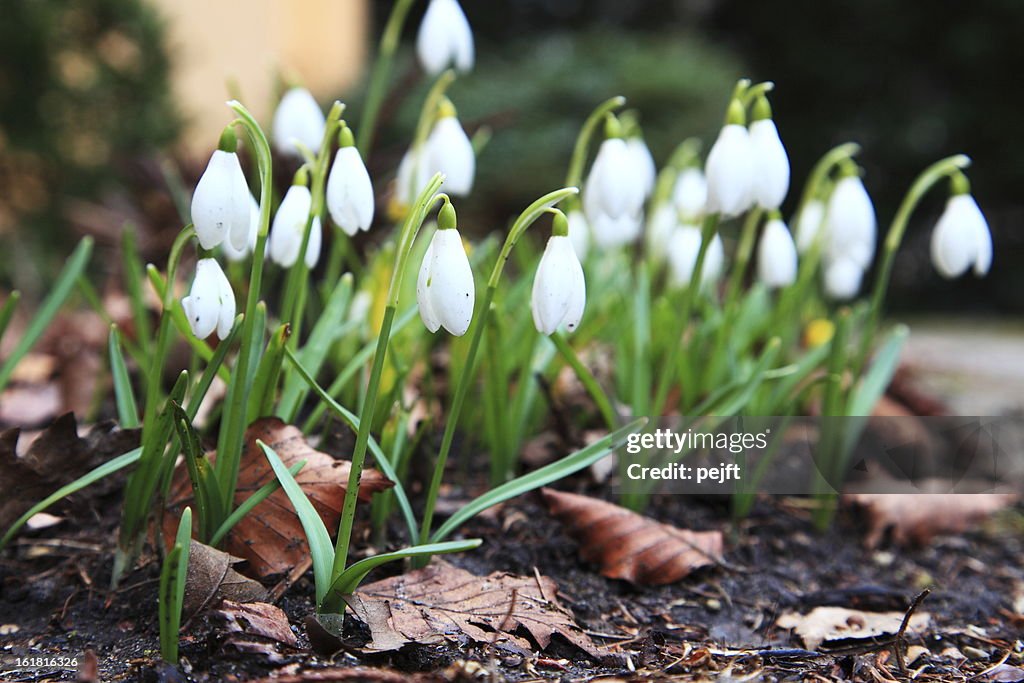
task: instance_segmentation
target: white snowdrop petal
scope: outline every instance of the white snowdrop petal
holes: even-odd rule
[[[843,301],[849,300],[856,296],[860,288],[864,270],[855,262],[844,257],[826,264],[824,275],[825,292],[832,300]]]
[[[726,216],[736,216],[747,210],[752,200],[752,185],[754,178],[753,156],[748,132],[744,125],[730,124],[723,127],[708,156],[705,168],[705,174],[707,182],[707,210],[719,212]]]
[[[464,335],[468,330],[472,317],[475,300],[475,289],[472,270],[459,233],[456,229],[437,230],[433,242],[433,258],[427,290],[432,302],[434,311],[444,328],[457,337]]]
[[[598,211],[616,220],[624,215],[634,215],[642,210],[645,197],[643,178],[633,170],[633,165],[630,153],[625,141],[618,138],[610,138],[603,141],[596,156],[586,183],[585,192],[590,194],[590,208],[587,212],[588,219],[593,221]]]
[[[618,218],[613,218],[600,212],[595,219],[590,222],[594,242],[603,249],[613,249],[633,243],[640,235],[642,231],[642,216],[626,214]]]
[[[681,225],[674,230],[668,242],[668,262],[671,270],[672,280],[676,286],[686,287],[690,282],[702,240],[700,228],[692,225]]]
[[[475,50],[472,30],[464,13],[457,0],[431,0],[425,13],[417,35],[417,54],[424,69],[433,76],[438,75],[452,63],[459,71],[466,72],[473,68]]]
[[[426,328],[432,333],[436,332],[440,327],[440,321],[434,310],[433,302],[429,293],[430,280],[433,261],[434,239],[435,241],[438,233],[435,233],[425,252],[417,278],[417,300],[420,316]]]
[[[702,283],[707,284],[718,280],[724,272],[725,264],[725,257],[724,246],[720,235],[716,233],[711,240],[706,251],[705,258],[702,270]]]
[[[781,220],[775,219],[767,223],[763,232],[759,246],[758,255],[758,268],[759,278],[767,287],[774,288],[787,286],[795,282],[797,274],[797,254],[796,247],[788,229]]]
[[[319,149],[326,127],[326,118],[309,90],[295,86],[284,94],[275,112],[272,127],[274,145],[281,152],[294,157],[302,157],[297,142],[315,153]]]
[[[199,260],[196,265],[196,273],[188,296],[182,299],[182,305],[193,333],[197,338],[204,339],[208,337],[218,328],[221,312],[220,304],[223,273],[215,260],[211,258]]]
[[[814,244],[821,233],[825,218],[825,204],[818,200],[810,200],[804,206],[797,217],[796,226],[796,245],[800,253],[806,253]]]
[[[274,262],[286,268],[293,266],[298,259],[302,240],[311,207],[311,197],[309,189],[300,185],[294,185],[290,187],[280,205],[272,223],[269,242],[269,255]]]
[[[214,259],[206,259],[212,262],[211,271],[213,269],[216,282],[216,294],[218,309],[218,317],[216,331],[218,338],[222,340],[227,338],[233,328],[236,311],[236,300],[230,283],[219,264]]]
[[[446,175],[445,187],[449,193],[458,196],[467,196],[471,191],[474,183],[476,161],[472,143],[456,117],[444,117],[435,124],[426,144],[428,175],[423,181],[423,186],[437,171]]]
[[[692,221],[698,219],[704,214],[707,202],[707,183],[703,172],[697,168],[687,168],[680,173],[673,188],[673,201],[679,214],[686,220]]]
[[[754,158],[755,172],[752,188],[755,201],[764,209],[777,209],[784,200],[789,188],[790,178],[790,166],[788,156],[774,123],[770,118],[752,122],[749,129],[750,143]]]
[[[652,155],[644,139],[639,137],[632,137],[627,142],[627,147],[631,158],[634,171],[640,178],[645,198],[650,196],[653,191],[657,177],[657,167]]]
[[[860,178],[855,176],[850,176],[842,179],[838,182],[829,200],[826,219],[826,253],[831,260],[850,259],[863,270],[867,269],[874,255],[877,227],[874,207]]]
[[[678,223],[677,210],[672,202],[662,202],[652,211],[648,222],[647,243],[649,251],[653,258],[659,261],[664,259],[668,244],[672,234]]]
[[[332,219],[347,235],[352,236],[361,230],[368,230],[372,223],[374,212],[374,198],[371,178],[356,147],[342,147],[337,152],[327,181],[325,199]]]
[[[322,246],[323,233],[321,221],[319,217],[315,217],[312,222],[310,230],[310,234],[305,255],[305,262],[308,269],[314,269],[319,260]],[[302,237],[301,233],[299,239],[301,244]]]
[[[217,149],[212,155],[207,167],[199,181],[193,196],[191,207],[192,220],[201,246],[205,249],[213,249],[230,236],[234,245],[241,249],[244,245],[244,239],[249,223],[249,191],[237,155]]]
[[[566,320],[573,298],[573,290],[580,283],[577,275],[583,272],[571,243],[567,236],[550,236],[535,277],[531,301],[537,330],[548,335],[554,332]]]
[[[580,210],[571,210],[567,216],[569,237],[572,243],[577,256],[581,261],[585,259],[588,253],[590,241],[590,229],[585,217]]]

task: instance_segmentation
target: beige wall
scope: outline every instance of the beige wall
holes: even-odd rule
[[[366,52],[368,12],[367,0],[151,0],[168,22],[168,45],[174,66],[174,85],[181,108],[189,120],[189,129],[182,142],[188,150],[200,152],[214,145],[230,114],[224,102],[230,98],[228,83],[261,122],[269,123],[279,74],[301,81],[322,103],[359,78]]]

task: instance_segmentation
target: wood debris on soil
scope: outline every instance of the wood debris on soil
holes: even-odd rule
[[[579,540],[582,560],[599,564],[602,576],[642,585],[663,585],[673,583],[687,576],[695,570],[719,563],[723,550],[723,537],[720,531],[697,532],[664,524],[616,505],[585,496],[544,489],[542,493],[549,512],[573,531],[573,536]]]

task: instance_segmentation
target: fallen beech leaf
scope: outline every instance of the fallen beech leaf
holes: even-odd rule
[[[210,546],[191,540],[190,551],[182,613],[185,622],[207,607],[215,604],[221,599],[234,601],[239,603],[263,601],[267,599],[267,592],[261,584],[238,573],[230,567],[242,561]]]
[[[60,413],[62,404],[61,389],[55,381],[40,384],[18,385],[7,388],[0,395],[0,423],[8,425],[37,426],[44,424]]]
[[[369,627],[372,639],[367,649],[374,651],[392,651],[410,643],[435,644],[446,639],[454,640],[462,636],[479,643],[508,643],[522,650],[532,650],[531,642],[515,634],[522,627],[541,649],[547,648],[555,632],[591,656],[596,654],[597,649],[586,634],[576,625],[570,612],[556,601],[557,586],[552,579],[539,576],[521,577],[499,572],[481,578],[442,561],[436,561],[426,568],[366,585],[345,599],[355,615]]]
[[[1002,683],[1019,683],[1024,681],[1024,669],[1006,663],[1002,663],[987,672],[981,680]]]
[[[231,633],[236,633],[268,639],[294,648],[298,646],[298,642],[292,630],[287,616],[284,611],[273,605],[263,602],[238,603],[226,599],[213,614],[224,621],[226,630]]]
[[[241,463],[234,504],[240,504],[259,488],[275,479],[274,474],[262,450],[255,444],[258,439],[273,448],[288,468],[304,459],[307,463],[295,478],[315,507],[329,530],[334,531],[338,526],[350,470],[350,462],[336,459],[310,447],[299,429],[276,418],[263,418],[250,425],[246,433],[246,444]],[[242,519],[225,538],[224,549],[229,554],[247,561],[249,570],[260,578],[288,572],[309,553],[303,529],[285,493],[279,489]],[[169,514],[164,515],[164,534],[167,539],[173,539],[181,509],[192,503],[192,490],[186,467],[182,464],[177,469],[169,498]],[[367,502],[373,494],[391,487],[392,483],[377,470],[369,468],[363,470],[360,488],[360,499]]]
[[[720,531],[695,532],[660,523],[616,505],[585,496],[544,489],[541,493],[550,512],[571,529],[580,543],[580,554],[583,559],[600,565],[602,575],[643,585],[665,585],[682,579],[696,569],[715,564],[723,549],[723,537]]]
[[[1017,499],[1017,495],[1012,493],[979,493],[975,494],[927,493],[929,484],[926,480],[917,486],[918,493],[857,493],[843,495],[844,502],[861,507],[867,512],[868,527],[864,542],[868,548],[878,547],[887,530],[891,529],[894,543],[925,545],[936,535],[943,533],[957,533],[965,530],[974,523],[1005,507],[1012,505]],[[948,481],[941,485],[948,488]]]
[[[830,606],[820,606],[805,615],[795,612],[786,613],[780,616],[776,623],[779,628],[792,630],[798,635],[809,650],[817,650],[822,644],[839,641],[869,639],[884,636],[894,636],[899,630],[905,615],[900,612],[875,613]],[[916,612],[911,616],[906,633],[911,634],[918,634],[930,624],[930,615],[925,612]]]
[[[103,423],[94,426],[84,438],[79,437],[75,414],[67,413],[59,418],[28,445],[23,454],[19,455],[20,430],[16,428],[0,433],[0,488],[5,494],[0,501],[0,529],[5,529],[30,507],[59,488],[99,465],[138,446],[139,434],[138,430],[121,430],[113,423]],[[96,484],[92,489],[102,488],[102,484]]]

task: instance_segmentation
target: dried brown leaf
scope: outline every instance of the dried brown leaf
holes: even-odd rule
[[[544,489],[542,493],[549,511],[572,530],[580,545],[580,555],[586,561],[600,565],[602,575],[643,585],[664,585],[680,580],[699,568],[715,564],[722,555],[723,537],[720,531],[696,532],[661,523],[613,504],[585,496]]]
[[[338,460],[309,446],[299,429],[276,418],[263,418],[249,426],[245,436],[246,444],[241,463],[234,504],[240,504],[259,488],[276,478],[262,450],[255,442],[259,439],[274,449],[288,468],[304,459],[307,463],[295,478],[318,512],[329,530],[337,530],[351,466],[350,461]],[[246,560],[250,572],[261,578],[288,572],[309,553],[303,529],[286,494],[279,490],[257,506],[237,524],[225,539],[224,550],[233,556]],[[181,509],[192,502],[191,484],[185,467],[181,465],[176,472],[169,500],[170,514],[164,515],[164,534],[167,539],[173,538]],[[374,493],[391,487],[392,483],[376,469],[368,468],[363,471],[360,487],[360,499],[367,502]]]
[[[213,614],[223,620],[227,631],[267,639],[293,648],[298,647],[298,642],[292,630],[287,616],[284,611],[274,605],[263,602],[242,603],[225,600]]]
[[[139,434],[137,430],[121,430],[112,423],[96,424],[84,438],[79,436],[76,419],[71,412],[59,418],[25,447],[19,448],[20,430],[15,428],[0,433],[0,491],[6,492],[0,503],[0,529],[5,528],[38,501],[97,466],[138,446]]]
[[[926,481],[917,486],[918,493],[857,493],[844,495],[843,500],[866,510],[868,525],[864,543],[869,548],[877,547],[888,530],[892,529],[892,538],[895,543],[925,545],[936,535],[946,533],[959,533],[993,513],[1015,503],[1019,496],[1012,493],[927,493],[930,484]],[[948,489],[948,481],[943,486]]]
[[[445,676],[440,673],[409,673],[387,669],[363,667],[338,668],[307,671],[295,674],[276,674],[270,678],[261,679],[254,683],[415,683],[448,683],[452,680],[457,680]]]
[[[522,577],[499,572],[481,578],[442,561],[436,561],[426,568],[364,586],[345,599],[354,614],[369,627],[372,639],[367,649],[375,651],[396,650],[410,643],[429,644],[466,637],[476,642],[513,645],[522,650],[532,650],[531,642],[516,633],[522,628],[542,650],[546,648],[556,633],[588,654],[595,655],[597,649],[587,635],[576,625],[570,612],[557,602],[557,586],[553,580],[539,576]]]
[[[238,573],[230,567],[242,561],[210,546],[191,540],[183,609],[183,617],[186,622],[199,612],[223,599],[234,601],[239,603],[263,601],[267,599],[267,592],[261,584]]]
[[[789,612],[780,616],[776,623],[779,628],[791,630],[800,637],[806,647],[811,650],[815,650],[823,644],[840,641],[869,639],[884,636],[894,636],[899,630],[905,615],[901,612],[867,612],[832,606],[820,606],[805,615],[795,612]],[[931,616],[925,612],[915,612],[910,618],[906,633],[917,634],[924,630],[930,624]]]

